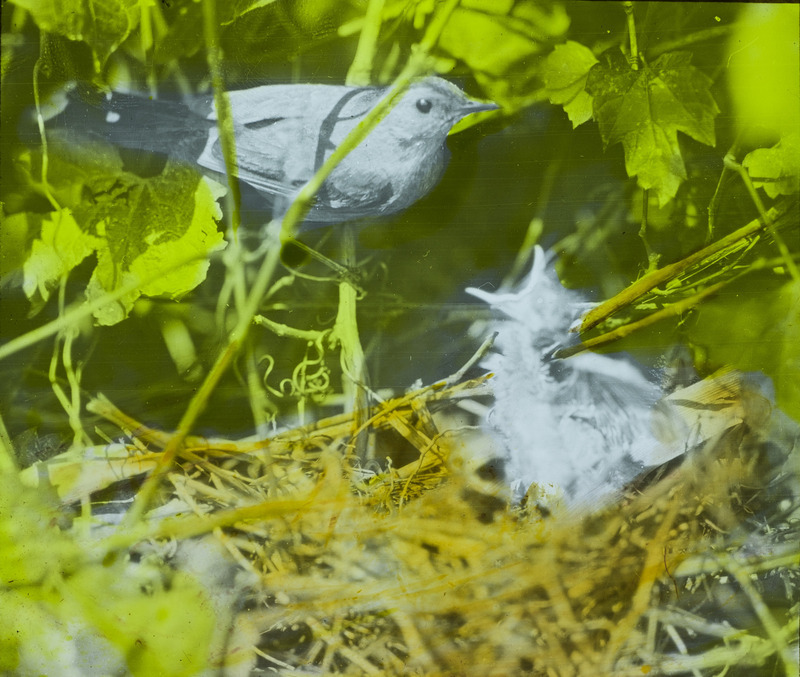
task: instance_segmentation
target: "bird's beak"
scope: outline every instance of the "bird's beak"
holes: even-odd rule
[[[499,110],[500,106],[492,102],[483,102],[468,100],[462,108],[462,116],[470,115],[474,113]]]
[[[467,100],[458,110],[455,123],[448,134],[451,135],[458,133],[473,126],[481,121],[484,117],[473,117],[473,114],[478,113],[488,112],[500,109],[500,106],[492,102],[483,102],[472,100]]]

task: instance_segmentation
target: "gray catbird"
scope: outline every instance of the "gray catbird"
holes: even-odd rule
[[[471,113],[496,109],[497,105],[473,100],[454,84],[435,76],[413,83],[392,110],[334,170],[323,185],[305,221],[310,224],[325,224],[398,213],[428,193],[440,181],[449,157],[445,139],[455,123]],[[239,179],[267,198],[279,214],[343,139],[388,92],[388,87],[302,85],[269,85],[230,92]],[[119,93],[102,94],[75,87],[64,96],[56,98],[47,114],[46,129],[52,129],[58,144],[87,137],[104,140],[128,151],[167,156],[212,172],[225,172],[212,96],[200,97],[185,102],[154,100],[142,96]]]

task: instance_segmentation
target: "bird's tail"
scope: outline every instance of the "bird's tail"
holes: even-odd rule
[[[193,163],[201,153],[213,123],[182,102],[115,92],[106,93],[80,85],[73,85],[57,93],[41,109],[49,147],[57,151],[59,147],[80,145],[88,141],[105,142],[121,149],[171,158]],[[41,139],[35,111],[31,110],[19,126],[20,138],[28,145],[38,144]]]

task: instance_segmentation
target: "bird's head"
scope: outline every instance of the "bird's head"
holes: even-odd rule
[[[473,113],[498,109],[496,104],[473,100],[454,84],[437,77],[430,77],[410,85],[408,90],[387,117],[387,127],[391,129],[400,140],[434,142],[443,143],[449,131],[459,120]]]

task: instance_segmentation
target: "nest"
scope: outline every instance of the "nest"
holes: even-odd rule
[[[482,434],[445,412],[486,393],[491,381],[485,377],[458,384],[441,383],[382,404],[356,430],[353,415],[342,415],[251,442],[189,438],[161,484],[160,504],[128,532],[107,521],[94,535],[130,563],[157,562],[160,571],[186,571],[205,586],[215,618],[207,659],[219,674],[615,675],[796,675],[799,577],[797,426],[778,414],[758,431],[743,421],[681,459],[640,478],[620,496],[593,511],[539,506],[531,492],[523,503],[513,503],[487,454],[476,453]],[[97,455],[105,468],[118,461],[104,492],[93,494],[95,515],[101,514],[99,498],[128,484],[135,495],[138,475],[152,468],[172,435],[146,428],[99,398],[89,408],[123,428],[131,441]],[[415,457],[400,467],[366,467],[355,455],[356,437],[373,434],[378,443],[399,436]],[[50,478],[59,487],[54,464]]]

